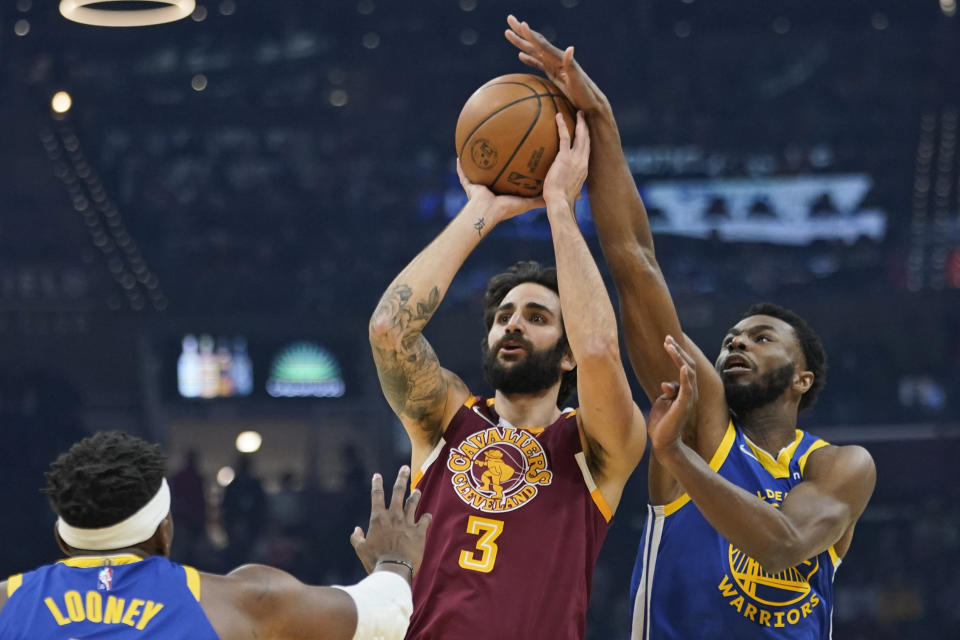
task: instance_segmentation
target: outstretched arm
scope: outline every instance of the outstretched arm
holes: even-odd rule
[[[592,211],[600,242],[619,294],[620,309],[628,352],[635,373],[651,401],[659,395],[660,381],[671,377],[675,370],[661,346],[665,335],[674,335],[696,356],[704,372],[700,381],[700,393],[704,416],[697,427],[711,429],[713,436],[697,448],[708,458],[719,443],[726,425],[727,413],[720,377],[710,373],[709,362],[696,346],[684,338],[676,310],[655,255],[653,239],[646,211],[622,150],[620,136],[613,112],[607,98],[574,58],[573,46],[562,51],[524,23],[509,15],[506,39],[519,49],[520,60],[546,74],[577,108],[585,112],[590,126],[592,148],[587,183]]]
[[[790,491],[779,509],[730,482],[711,469],[703,459],[683,443],[680,435],[684,426],[697,413],[696,361],[669,335],[663,347],[680,370],[680,383],[662,383],[663,392],[656,400],[650,414],[648,426],[655,457],[676,477],[708,522],[734,545],[759,562],[767,572],[776,573],[805,561],[842,540],[847,542],[874,489],[876,475],[873,460],[864,448],[855,446],[825,447],[812,453],[807,463],[803,480]]]
[[[457,376],[442,368],[432,348],[421,331],[436,311],[455,275],[471,251],[500,221],[541,205],[543,200],[495,195],[485,187],[468,183],[458,164],[458,172],[469,199],[466,205],[442,233],[427,246],[394,280],[383,295],[370,321],[369,335],[378,374],[385,397],[405,427],[413,444],[413,464],[416,469],[434,447],[453,415],[468,395],[468,390]]]
[[[561,117],[557,116],[560,150],[545,179],[544,192],[555,252],[560,300],[564,327],[577,368],[580,425],[589,462],[600,490],[611,509],[616,509],[623,486],[642,456],[646,443],[645,424],[641,413],[633,401],[619,351],[616,316],[598,268],[578,227],[574,213],[574,204],[585,180],[590,152],[590,134],[582,112],[578,112],[574,143],[570,137]]]
[[[417,522],[414,516],[421,493],[414,491],[407,500],[403,500],[410,474],[409,468],[403,467],[397,477],[389,507],[385,507],[382,477],[374,475],[370,524],[366,536],[358,527],[350,539],[371,576],[358,584],[347,588],[321,587],[305,585],[287,573],[264,565],[245,565],[225,576],[202,574],[200,603],[218,634],[224,640],[267,638],[279,640],[351,640],[361,630],[365,632],[361,637],[381,637],[392,640],[402,640],[413,608],[409,586],[414,570],[419,567],[430,517],[427,513]]]
[[[608,99],[574,58],[573,46],[561,51],[525,23],[509,15],[506,37],[519,51],[520,60],[546,74],[576,107],[586,113],[591,128],[592,144],[587,185],[600,244],[617,288],[626,347],[635,374],[651,401],[659,395],[659,382],[672,376],[674,368],[660,346],[666,334],[677,336],[701,364],[699,415],[691,421],[684,437],[703,459],[710,459],[721,441],[729,417],[720,377],[711,373],[709,361],[695,344],[685,338],[677,313],[656,257],[647,213],[622,150],[619,131]],[[665,504],[678,496],[683,489],[653,456],[649,466],[649,493],[652,504]]]

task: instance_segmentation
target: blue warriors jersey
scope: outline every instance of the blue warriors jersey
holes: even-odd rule
[[[631,584],[633,608],[631,640],[718,639],[826,640],[831,637],[834,572],[840,561],[833,547],[794,567],[775,574],[764,571],[758,562],[731,544],[710,525],[686,493],[669,504],[648,507],[648,514]],[[708,464],[724,478],[777,508],[802,478],[809,454],[829,443],[797,429],[794,442],[782,450],[776,459],[750,441],[731,420],[720,446]]]
[[[0,640],[125,640],[130,639],[159,640],[218,640],[217,635],[200,606],[200,577],[195,569],[174,563],[164,557],[157,556],[141,559],[132,555],[91,557],[79,556],[10,577],[7,583],[8,599],[0,613]]]

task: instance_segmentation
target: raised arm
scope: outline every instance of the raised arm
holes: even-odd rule
[[[378,474],[373,478],[371,520],[366,536],[358,526],[350,540],[371,576],[357,584],[347,587],[322,587],[305,585],[284,571],[261,565],[245,565],[225,576],[201,574],[200,603],[221,639],[225,640],[251,640],[255,638],[271,638],[277,640],[346,640],[378,637],[387,640],[401,640],[405,634],[412,609],[410,583],[422,557],[430,514],[424,514],[418,522],[414,516],[421,493],[414,491],[405,503],[403,498],[410,475],[409,468],[403,467],[394,485],[390,507],[385,506],[382,479]]]
[[[677,335],[689,352],[695,354],[702,372],[699,382],[702,414],[695,422],[697,429],[696,447],[702,456],[709,457],[719,443],[726,425],[727,412],[722,383],[709,361],[692,342],[684,338],[676,310],[655,255],[653,239],[646,211],[622,150],[619,132],[611,107],[606,97],[574,58],[573,46],[561,51],[525,23],[509,15],[506,39],[519,49],[520,61],[545,73],[586,116],[590,127],[592,148],[587,183],[594,220],[601,246],[618,290],[626,346],[635,374],[651,401],[659,395],[660,381],[670,378],[676,370],[661,346],[666,335]]]
[[[708,522],[734,545],[759,562],[767,572],[776,573],[805,561],[833,546],[841,557],[846,552],[857,520],[863,512],[875,486],[876,474],[873,460],[864,448],[856,446],[827,446],[813,452],[808,460],[802,481],[792,488],[779,509],[730,482],[711,469],[703,459],[683,443],[680,435],[684,426],[697,412],[696,360],[669,336],[663,347],[680,369],[680,383],[662,383],[663,393],[655,402],[650,415],[649,428],[654,454],[672,475],[677,478]]]
[[[468,183],[458,164],[458,171],[469,199],[466,205],[439,236],[432,241],[394,280],[383,295],[369,323],[369,336],[382,389],[387,400],[405,427],[413,445],[413,464],[416,469],[434,447],[453,415],[468,395],[468,390],[457,376],[441,367],[434,351],[422,333],[424,327],[436,311],[455,275],[469,254],[497,223],[505,219],[541,205],[543,200],[494,195],[485,187]]]
[[[577,378],[580,427],[590,466],[599,489],[610,507],[616,509],[623,486],[641,458],[646,444],[645,422],[641,413],[633,401],[619,351],[616,316],[598,268],[576,223],[573,206],[585,180],[590,152],[590,135],[582,112],[578,112],[573,145],[561,116],[557,115],[560,150],[545,179],[544,194],[554,245],[559,291],[564,327],[578,370]]]

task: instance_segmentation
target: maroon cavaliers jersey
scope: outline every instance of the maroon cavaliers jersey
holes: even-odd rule
[[[526,640],[567,640],[583,638],[593,569],[612,514],[589,473],[580,441],[574,410],[568,410],[547,428],[517,428],[500,419],[491,400],[471,396],[455,415],[440,441],[414,479],[414,485],[423,492],[417,513],[428,512],[435,516],[427,534],[425,556],[413,585],[414,611],[407,635],[408,640],[482,640],[522,638]]]

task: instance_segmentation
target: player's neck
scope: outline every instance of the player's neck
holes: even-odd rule
[[[796,406],[785,403],[781,399],[736,416],[735,418],[745,434],[749,437],[751,441],[773,455],[794,441],[797,424],[797,413]]]
[[[536,394],[515,394],[507,395],[498,390],[496,390],[494,407],[498,415],[513,426],[534,427],[547,427],[558,419],[561,413],[557,406],[557,387],[552,387]]]
[[[132,546],[119,549],[96,551],[98,550],[92,550],[69,548],[69,557],[98,557],[127,556],[132,555],[143,559],[160,554],[155,550],[149,550],[141,546]]]

